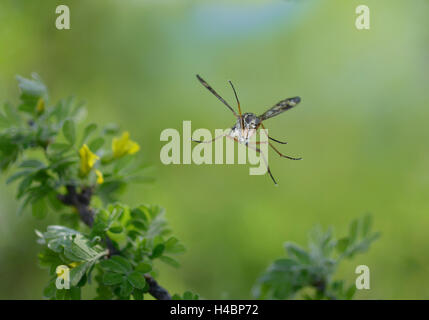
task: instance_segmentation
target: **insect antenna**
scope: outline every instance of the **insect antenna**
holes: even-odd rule
[[[230,80],[227,82],[229,82],[233,90],[237,103],[239,113],[241,128],[242,132],[244,130],[244,126],[242,114],[241,109],[240,102],[234,86]]]
[[[236,118],[238,118],[238,116],[231,106],[213,89],[210,85],[197,74],[196,76],[203,86],[205,87],[214,95],[225,105],[231,110]]]

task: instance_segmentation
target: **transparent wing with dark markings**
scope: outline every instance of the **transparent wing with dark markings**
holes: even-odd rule
[[[261,120],[265,120],[276,116],[285,111],[290,109],[294,107],[301,101],[300,97],[292,97],[294,98],[289,98],[281,101],[268,110],[259,117]]]

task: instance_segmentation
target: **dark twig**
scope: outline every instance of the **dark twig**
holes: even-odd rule
[[[79,193],[74,185],[66,185],[67,193],[58,195],[58,198],[64,205],[75,207],[79,214],[81,219],[87,226],[92,227],[94,222],[95,214],[94,210],[89,206],[93,192],[91,188],[86,187],[82,188]],[[170,300],[171,297],[167,290],[160,286],[154,278],[149,275],[145,275],[145,279],[149,285],[149,292],[155,299],[162,300]],[[120,251],[115,247],[112,240],[108,237],[106,237],[105,242],[107,247],[109,251],[109,256],[115,255],[119,255]]]
[[[314,286],[318,294],[322,295],[321,296],[331,300],[337,300],[336,296],[327,291],[327,283],[326,279],[322,279],[315,281],[312,285]]]
[[[144,275],[146,280],[149,285],[149,293],[155,298],[159,300],[171,300],[171,297],[167,290],[160,286],[155,279],[148,275]]]
[[[67,192],[65,195],[59,194],[58,199],[64,204],[70,206],[75,207],[79,214],[81,219],[84,223],[90,227],[93,227],[95,213],[89,206],[92,194],[92,190],[89,188],[83,188],[80,193],[78,193],[75,186],[70,185],[66,186]]]

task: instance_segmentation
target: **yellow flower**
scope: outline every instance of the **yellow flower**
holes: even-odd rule
[[[84,144],[79,151],[80,161],[80,172],[82,176],[86,176],[91,170],[95,163],[99,158],[96,154],[92,153],[86,144]]]
[[[56,273],[58,277],[62,275],[63,273],[64,275],[65,270],[69,269],[68,268],[68,266],[62,265],[58,266],[56,269]]]
[[[95,170],[95,173],[97,177],[97,180],[96,180],[98,184],[102,184],[104,181],[103,175],[101,171],[99,170]]]
[[[56,271],[55,271],[58,277],[61,277],[64,273],[65,272],[76,267],[81,263],[78,262],[72,262],[68,265],[61,265],[57,266]]]
[[[45,102],[43,98],[39,98],[38,103],[37,101],[36,110],[38,114],[43,113],[43,112],[45,109]]]
[[[114,158],[118,158],[128,154],[132,155],[133,154],[139,151],[140,147],[137,143],[129,139],[129,132],[124,132],[120,138],[114,138],[112,142],[112,146],[113,154]]]

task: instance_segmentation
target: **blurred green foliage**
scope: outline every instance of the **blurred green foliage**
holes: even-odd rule
[[[356,254],[367,251],[371,243],[379,237],[379,233],[371,233],[371,219],[369,215],[360,219],[356,219],[350,224],[349,235],[338,240],[334,237],[332,227],[325,232],[319,227],[310,232],[308,251],[293,242],[286,242],[285,247],[288,257],[276,260],[258,280],[253,292],[255,297],[261,299],[291,299],[304,289],[313,288],[314,293],[310,294],[306,292],[301,295],[307,299],[352,299],[356,291],[356,286],[354,282],[347,288],[343,280],[334,280],[333,275],[343,259],[351,258]]]
[[[201,1],[42,1],[6,0],[0,2],[0,102],[17,96],[15,74],[27,75],[36,70],[50,88],[53,101],[72,93],[88,101],[90,122],[103,123],[115,122],[133,133],[133,139],[141,145],[146,161],[154,165],[155,184],[132,187],[124,196],[124,201],[134,207],[141,203],[162,203],[178,236],[189,247],[179,270],[161,269],[163,279],[174,292],[183,292],[189,288],[207,298],[250,298],[251,286],[270,261],[282,255],[281,243],[288,240],[304,244],[307,232],[314,224],[335,225],[340,233],[354,216],[370,210],[383,237],[366,255],[356,257],[341,264],[335,276],[353,283],[355,265],[364,264],[371,268],[371,290],[358,291],[355,298],[428,298],[429,258],[426,247],[429,223],[427,193],[429,181],[428,160],[428,69],[429,3],[425,0],[408,1],[366,0],[371,12],[371,30],[357,31],[354,25],[356,7],[362,1],[235,1],[223,2]],[[159,162],[160,133],[165,127],[181,130],[182,120],[192,120],[193,128],[223,128],[232,125],[233,120],[223,106],[205,91],[194,77],[200,73],[228,102],[234,99],[226,80],[234,80],[244,111],[261,112],[283,98],[299,95],[303,102],[295,109],[266,123],[273,136],[290,142],[281,151],[302,155],[302,162],[289,162],[270,153],[270,166],[281,184],[275,189],[266,176],[249,176],[247,166],[164,166]],[[0,298],[40,298],[40,288],[50,279],[36,265],[37,248],[33,228],[41,230],[58,221],[53,213],[40,222],[28,214],[18,215],[14,188],[0,183]],[[71,30],[55,30],[55,6],[66,3],[71,9]],[[92,296],[93,292],[84,292],[83,297]]]

